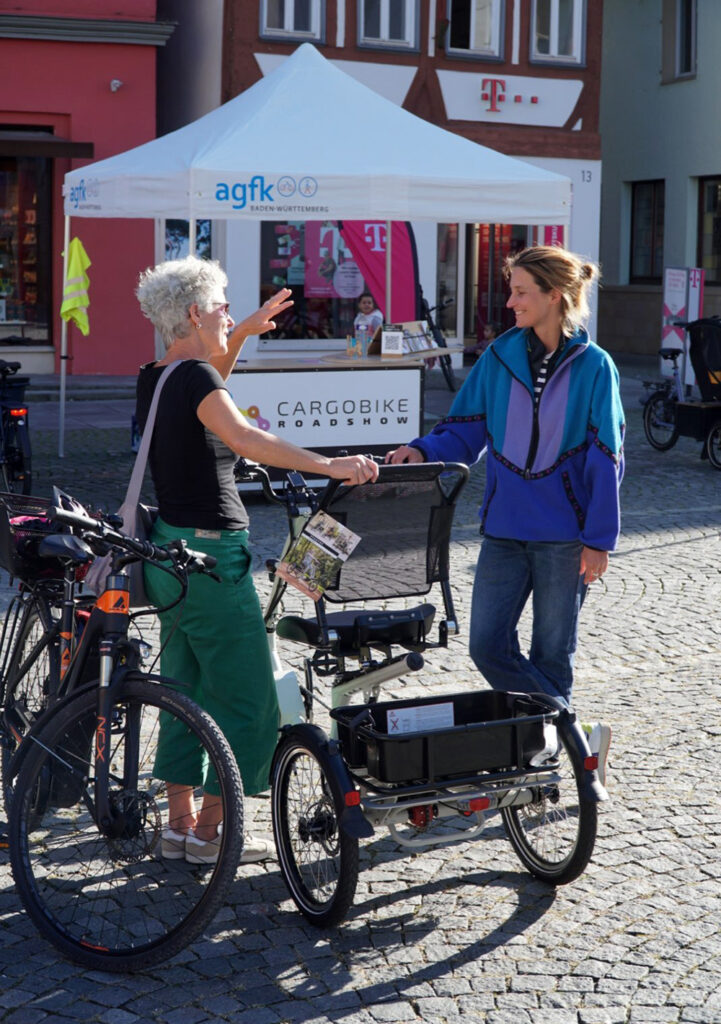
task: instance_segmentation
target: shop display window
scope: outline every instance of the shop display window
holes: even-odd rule
[[[50,258],[51,250],[50,227],[50,161],[44,158],[4,157],[0,159],[0,345],[33,345],[50,343]]]
[[[167,219],[165,223],[165,260],[182,259],[189,254],[189,220],[177,219]],[[212,220],[196,220],[196,229],[195,252],[200,259],[212,259]]]
[[[336,347],[339,338],[345,343],[346,336],[352,333],[358,298],[367,288],[366,282],[335,221],[289,221],[284,223],[264,222],[261,227],[261,303],[284,286],[292,289],[294,305],[277,319],[277,329],[262,336],[261,342],[266,343],[273,339],[311,339],[320,347]]]

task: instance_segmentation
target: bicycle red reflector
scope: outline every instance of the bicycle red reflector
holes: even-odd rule
[[[13,408],[9,410],[12,417],[19,418],[27,416],[27,407],[23,408]]]
[[[490,808],[490,798],[474,798],[469,801],[469,809],[472,811],[481,811]]]
[[[598,757],[595,755],[590,755],[584,759],[584,768],[589,771],[597,770],[598,766]]]
[[[348,807],[360,805],[361,799],[359,791],[353,790],[345,794],[345,803]]]

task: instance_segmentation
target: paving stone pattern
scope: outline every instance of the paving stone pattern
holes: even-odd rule
[[[227,905],[202,939],[162,968],[120,978],[79,968],[63,960],[36,933],[16,898],[6,856],[0,852],[0,1020],[20,1024],[65,1020],[125,1024],[138,1022],[272,1024],[337,1021],[348,1024],[483,1022],[489,1024],[708,1024],[721,1021],[721,898],[719,894],[721,815],[715,772],[721,738],[721,685],[719,681],[721,582],[721,475],[699,459],[699,444],[683,439],[668,454],[652,451],[643,438],[637,379],[623,381],[628,418],[627,475],[623,488],[623,537],[606,578],[592,587],[582,616],[575,694],[582,718],[606,720],[614,729],[608,784],[612,801],[601,809],[598,841],[592,863],[579,881],[555,891],[524,872],[494,817],[485,838],[408,856],[383,832],[363,843],[357,899],[345,925],[316,932],[295,912],[275,863],[240,868]],[[132,457],[127,451],[127,430],[116,428],[69,432],[61,473],[52,455],[53,433],[34,436],[39,484],[54,476],[79,497],[113,506],[122,495]],[[475,514],[482,490],[482,473],[477,468],[457,514],[451,574],[461,623],[467,629],[471,582],[479,545]],[[483,686],[467,657],[465,637],[431,656],[421,677],[392,684],[391,693],[434,694]],[[282,513],[253,499],[251,506],[258,586],[265,593],[264,559],[278,554],[283,531]],[[269,826],[269,802],[253,800],[257,827]],[[283,652],[292,663],[298,652]]]

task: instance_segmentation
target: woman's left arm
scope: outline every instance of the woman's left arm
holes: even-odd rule
[[[252,335],[260,335],[274,329],[276,325],[274,318],[291,306],[294,302],[289,298],[292,290],[284,288],[269,299],[258,310],[236,325],[228,339],[227,352],[219,356],[212,357],[208,360],[218,371],[224,380],[227,380],[234,367],[241,349],[247,338]]]

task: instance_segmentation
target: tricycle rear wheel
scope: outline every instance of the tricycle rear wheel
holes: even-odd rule
[[[571,882],[581,874],[590,860],[595,843],[597,828],[597,804],[581,795],[581,767],[575,768],[565,741],[559,736],[561,743],[558,758],[559,764],[552,781],[535,785],[522,792],[530,793],[530,802],[501,809],[502,819],[510,842],[522,863],[535,876],[554,885]]]
[[[721,419],[714,422],[706,438],[705,445],[708,458],[712,466],[717,470],[721,470]]]

